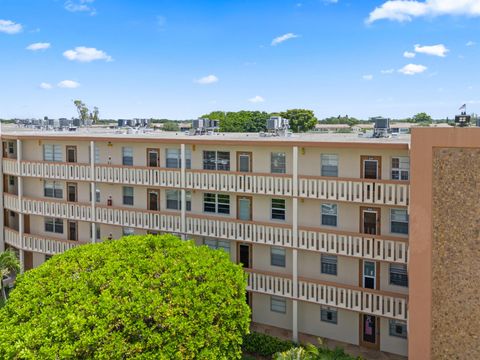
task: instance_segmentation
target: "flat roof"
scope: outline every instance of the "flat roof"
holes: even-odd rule
[[[184,142],[189,144],[206,142],[217,143],[229,143],[233,145],[253,144],[258,145],[285,145],[322,146],[322,144],[331,144],[338,143],[344,145],[351,144],[351,146],[363,146],[407,148],[410,141],[410,135],[406,134],[387,138],[380,138],[362,137],[354,133],[301,133],[288,136],[262,136],[258,133],[217,133],[210,135],[187,135],[182,132],[171,132],[149,129],[143,132],[139,131],[128,131],[122,128],[116,129],[93,127],[79,128],[75,131],[65,131],[43,130],[21,127],[11,124],[4,124],[1,129],[1,137],[7,139],[47,139],[87,141],[93,140],[112,141],[122,141],[143,142],[154,141],[172,143]]]

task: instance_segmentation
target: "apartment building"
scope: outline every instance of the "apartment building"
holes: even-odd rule
[[[412,325],[409,286],[413,274],[409,262],[411,237],[409,224],[411,143],[409,135],[392,138],[363,138],[353,134],[310,134],[288,137],[260,137],[256,134],[228,134],[196,136],[163,133],[119,134],[103,130],[80,131],[76,133],[36,132],[4,129],[2,136],[2,198],[4,213],[0,220],[3,246],[16,249],[25,270],[38,266],[54,255],[83,244],[118,238],[125,234],[173,233],[202,245],[228,252],[232,261],[243,265],[248,275],[248,303],[252,306],[252,322],[290,331],[295,341],[303,333],[404,356],[408,356],[410,332],[425,334],[428,329]],[[430,349],[417,341],[415,351],[410,347],[410,358],[426,359],[421,354]],[[425,298],[415,301],[418,318],[425,317]],[[417,257],[416,266],[422,269],[419,280],[427,271],[423,262]],[[426,257],[424,246],[418,245],[414,256]],[[422,131],[449,131],[461,129],[422,129]],[[426,242],[425,233],[419,234],[419,244]],[[425,190],[416,193],[425,201]],[[425,145],[423,132],[418,141]],[[419,292],[425,289],[416,281]],[[414,231],[426,231],[417,226]]]

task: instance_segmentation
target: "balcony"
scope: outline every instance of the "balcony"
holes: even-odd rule
[[[297,296],[294,296],[292,278],[287,276],[253,270],[246,270],[248,277],[247,290],[264,294],[284,297],[296,300],[310,302],[322,305],[335,307],[352,311],[401,320],[407,320],[408,302],[408,296],[400,294],[361,288],[357,287],[303,278],[298,278]]]
[[[95,182],[101,182],[123,184],[140,185],[162,187],[166,187],[181,188],[181,173],[179,169],[169,169],[149,167],[117,166],[111,165],[95,165]]]
[[[30,234],[23,234],[23,238],[21,240],[18,232],[5,226],[5,243],[6,243],[19,249],[51,255],[62,253],[72,248],[88,243],[89,242],[76,241],[72,241],[60,239],[46,238]]]
[[[391,181],[363,179],[312,177],[299,176],[299,187],[298,192],[300,197],[304,198],[319,199],[354,202],[370,204],[408,206],[409,202],[409,183],[404,181]]]
[[[95,206],[95,212],[92,217],[91,203],[73,203],[55,200],[36,199],[23,197],[22,202],[23,213],[27,214],[94,222],[116,226],[131,227],[147,230],[180,233],[190,235],[210,237],[261,244],[271,245],[343,256],[364,258],[381,261],[394,262],[406,264],[408,260],[408,238],[377,236],[341,231],[328,230],[312,227],[299,227],[298,232],[298,242],[296,247],[293,241],[293,229],[291,225],[274,223],[250,221],[243,221],[226,217],[191,214],[187,213],[183,232],[180,212],[163,212],[131,208],[100,206]],[[20,211],[18,196],[4,193],[4,204],[5,208],[16,212]]]

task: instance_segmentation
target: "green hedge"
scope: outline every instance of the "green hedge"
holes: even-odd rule
[[[286,340],[282,340],[278,338],[269,335],[253,332],[243,337],[245,338],[243,340],[242,350],[247,353],[259,355],[266,357],[272,356],[276,353],[286,351],[298,345],[291,341]]]

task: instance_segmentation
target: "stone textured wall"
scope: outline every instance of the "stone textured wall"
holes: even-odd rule
[[[480,359],[480,149],[454,148],[433,149],[433,204],[432,288],[432,359]]]

